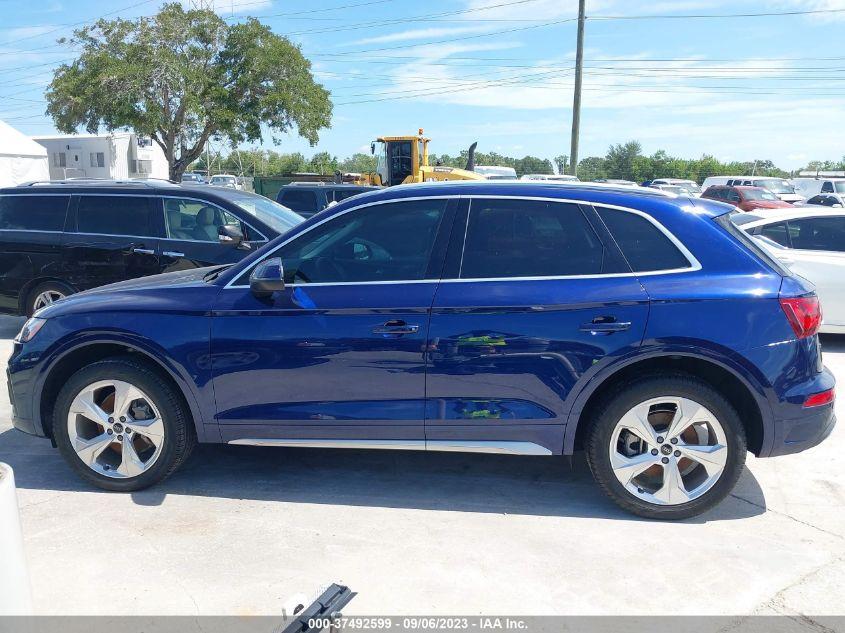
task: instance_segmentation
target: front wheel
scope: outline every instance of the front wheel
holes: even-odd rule
[[[744,429],[737,413],[730,403],[709,384],[690,375],[647,376],[628,384],[601,405],[593,417],[586,439],[587,458],[595,479],[608,496],[622,508],[643,517],[672,520],[696,516],[715,506],[732,490],[741,472],[745,460],[746,444]]]
[[[175,471],[188,456],[196,441],[184,404],[174,388],[146,365],[131,358],[118,358],[96,362],[74,373],[59,393],[54,414],[53,433],[57,444],[64,458],[81,477],[101,488],[114,491],[130,491],[142,489],[161,481]]]

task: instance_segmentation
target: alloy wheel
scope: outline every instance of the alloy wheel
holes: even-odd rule
[[[633,407],[621,418],[614,428],[609,446],[610,464],[616,478],[630,493],[643,500],[656,505],[679,505],[696,499],[712,488],[724,472],[728,457],[728,448],[724,428],[714,414],[701,404],[687,398],[670,396],[652,398]]]
[[[118,380],[106,380],[95,382],[82,389],[71,403],[67,417],[68,433],[71,445],[81,461],[94,471],[110,478],[123,479],[138,476],[150,469],[160,456],[164,443],[164,424],[158,410],[150,397],[137,387],[127,382]]]
[[[65,298],[65,294],[56,290],[48,290],[38,294],[35,298],[33,304],[33,312],[45,307],[61,299]]]

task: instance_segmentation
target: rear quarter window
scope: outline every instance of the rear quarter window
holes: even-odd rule
[[[18,196],[0,196],[0,229],[11,230],[63,231],[70,197],[63,195],[54,196],[32,195],[22,195]]]
[[[647,272],[691,268],[691,263],[675,244],[653,223],[643,216],[627,211],[597,207],[597,211],[631,266],[634,272]]]

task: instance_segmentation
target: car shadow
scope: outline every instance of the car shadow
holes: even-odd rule
[[[819,335],[823,353],[826,352],[845,352],[845,335],[839,334],[821,334]]]
[[[24,317],[18,317],[4,316],[0,318],[0,340],[11,340],[17,335],[26,319]]]
[[[145,506],[159,506],[169,494],[282,502],[505,514],[637,520],[607,500],[593,481],[582,454],[567,458],[400,451],[250,447],[201,444],[188,462],[167,481],[148,489],[131,494],[135,503]],[[46,440],[10,430],[0,434],[0,461],[7,461],[14,469],[19,489],[42,489],[73,492],[89,492],[98,490],[79,479]],[[765,496],[753,474],[746,468],[733,494],[713,510],[688,522],[698,523],[746,518],[766,512]]]

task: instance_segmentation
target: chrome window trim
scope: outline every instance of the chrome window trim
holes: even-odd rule
[[[262,261],[271,257],[280,249],[295,239],[307,234],[316,228],[334,219],[356,210],[388,203],[443,199],[449,200],[456,197],[452,195],[439,195],[437,196],[419,196],[375,201],[348,208],[340,213],[329,216],[311,226],[305,231],[287,239],[270,251]],[[358,282],[334,282],[299,284],[286,284],[286,287],[306,286],[310,287],[344,285],[363,285],[378,284],[383,285],[401,283],[431,283],[440,281],[435,279],[429,280],[401,280],[376,282],[372,281]],[[223,289],[238,288],[249,288],[249,284],[234,285],[235,281],[247,271],[245,269],[231,281],[226,284]],[[252,268],[260,263],[256,261]]]
[[[226,213],[234,215],[232,211],[225,209],[218,204],[204,199],[197,198],[190,196],[166,195],[156,196],[163,199],[189,200],[189,201],[202,203],[206,205],[215,207]],[[249,240],[248,243],[267,243],[269,240],[264,234],[253,226],[248,222],[236,215],[237,218],[263,239],[257,240]],[[190,242],[204,244],[214,244],[214,241],[209,241],[188,239],[164,237],[160,239],[171,241]],[[166,209],[162,207],[165,225],[165,234],[169,235],[169,218],[168,220]]]
[[[286,284],[286,287],[301,287],[408,284],[413,283],[456,283],[479,282],[524,281],[555,281],[572,279],[619,278],[627,277],[650,276],[695,272],[702,269],[701,264],[683,243],[659,222],[645,212],[618,205],[583,200],[542,196],[477,194],[479,195],[453,195],[419,196],[376,201],[351,207],[338,214],[329,217],[311,226],[305,231],[282,242],[266,255],[264,259],[270,258],[285,245],[327,222],[352,211],[372,206],[396,202],[441,199],[470,199],[477,198],[545,201],[607,208],[636,214],[645,218],[663,233],[681,252],[691,265],[688,267],[655,271],[640,271],[636,272],[578,275],[487,278],[455,278],[443,279],[341,282]],[[222,290],[250,288],[248,284],[235,285],[235,281],[241,277],[249,268],[253,268],[260,262],[256,262],[238,275],[224,286]],[[467,214],[467,228],[469,223],[469,214]],[[465,227],[464,243],[467,238]]]

